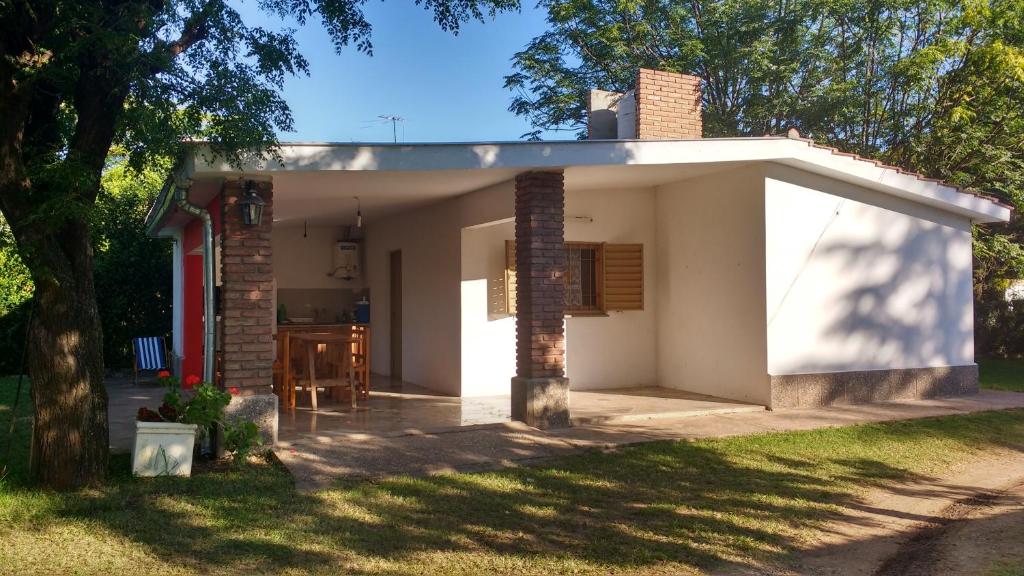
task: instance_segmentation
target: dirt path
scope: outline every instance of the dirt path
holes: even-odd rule
[[[1024,563],[1024,552],[1020,544],[1024,535],[1024,453],[1003,453],[965,464],[948,477],[902,483],[872,493],[847,509],[842,519],[832,523],[803,555],[800,568],[789,573],[807,575],[919,576],[939,574],[946,576],[983,576],[1002,563]]]
[[[955,575],[987,574],[992,564],[1007,562],[1021,563],[1024,559],[1019,540],[1024,533],[1024,481],[1019,481],[1003,491],[987,491],[949,506],[933,525],[919,529],[902,545],[895,555],[888,558],[876,572],[874,576],[925,576],[934,574]]]

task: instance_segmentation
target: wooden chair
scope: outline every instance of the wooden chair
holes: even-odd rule
[[[362,325],[354,325],[352,328],[352,334],[356,341],[352,344],[351,349],[353,368],[358,380],[360,397],[365,400],[369,398],[370,383],[369,362],[369,334],[366,326]]]
[[[291,364],[294,370],[291,378],[293,391],[301,388],[310,393],[312,410],[316,410],[318,406],[317,389],[322,388],[332,395],[333,388],[349,388],[352,409],[356,407],[356,399],[360,396],[358,379],[355,374],[351,353],[346,353],[354,343],[350,336],[335,334],[302,334],[292,336],[293,341],[289,348],[296,350],[302,358],[294,358]]]

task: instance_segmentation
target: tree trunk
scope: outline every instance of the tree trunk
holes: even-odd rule
[[[57,235],[36,239],[38,248],[29,254],[35,287],[35,308],[29,332],[29,371],[33,403],[35,408],[30,463],[31,475],[39,484],[53,489],[64,490],[97,483],[106,478],[108,451],[107,396],[103,381],[103,351],[101,326],[96,303],[93,275],[93,256],[88,225],[80,218],[70,218]]]

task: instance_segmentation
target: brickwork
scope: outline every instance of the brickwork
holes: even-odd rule
[[[226,181],[223,191],[222,284],[221,295],[223,326],[221,370],[225,387],[238,387],[242,396],[272,394],[273,330],[275,312],[272,307],[273,287],[271,232],[273,217],[273,191],[271,182],[258,182],[258,193],[266,201],[260,226],[244,225],[238,202],[244,193],[244,181]]]
[[[516,297],[517,375],[521,378],[560,378],[564,376],[565,345],[563,322],[565,297],[563,279],[566,263],[564,244],[564,181],[562,172],[527,172],[516,177],[515,207],[516,265],[518,273]]]
[[[636,105],[637,139],[693,139],[702,137],[702,106],[700,80],[697,76],[646,69],[640,69],[635,90]]]

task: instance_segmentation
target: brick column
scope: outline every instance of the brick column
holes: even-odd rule
[[[564,328],[564,288],[563,279],[566,263],[564,239],[564,185],[562,172],[527,172],[516,177],[515,210],[517,288],[516,297],[517,376],[512,380],[512,418],[539,428],[569,427],[568,379],[564,377],[565,343]]]
[[[276,442],[278,423],[277,398],[272,392],[274,348],[273,333],[275,314],[273,307],[273,280],[271,234],[273,215],[273,190],[271,182],[257,182],[257,191],[266,203],[260,225],[244,225],[238,201],[244,196],[245,181],[231,180],[224,183],[221,256],[222,262],[221,312],[222,316],[222,369],[224,387],[239,389],[228,409],[228,415],[257,422],[267,440]]]

